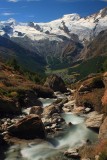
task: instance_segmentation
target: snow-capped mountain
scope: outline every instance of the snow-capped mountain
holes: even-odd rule
[[[86,42],[91,40],[95,37],[103,30],[107,29],[107,8],[104,8],[97,13],[87,17],[83,18],[82,18],[77,14],[71,14],[65,15],[61,18],[47,23],[37,23],[33,22],[27,23],[18,23],[13,19],[11,19],[7,21],[1,21],[0,24],[0,35],[4,36],[21,45],[43,56],[46,58],[48,63],[50,63],[53,61],[53,57],[55,57],[60,60],[61,63],[63,58],[63,57],[68,59],[74,57],[80,53],[84,46]]]

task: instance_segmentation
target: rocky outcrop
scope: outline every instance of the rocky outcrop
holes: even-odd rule
[[[107,138],[107,117],[106,117],[103,122],[100,128],[99,133],[99,138]]]
[[[45,129],[43,124],[39,116],[37,115],[29,115],[27,116],[14,125],[9,127],[8,130],[9,135],[14,136],[12,137],[17,137],[23,139],[34,139],[36,138],[45,139],[46,137]]]
[[[37,98],[37,93],[35,91],[31,90],[25,90],[27,91],[23,91],[19,92],[20,97],[19,95],[19,101],[23,108],[24,107],[31,107],[37,105],[41,106],[42,105],[41,100],[40,102]]]
[[[103,76],[103,81],[105,85],[106,89],[107,87],[107,72],[105,72]]]
[[[103,96],[102,99],[103,111],[105,113],[107,113],[107,88],[106,91],[105,91]]]
[[[80,56],[81,58],[86,59],[97,56],[103,55],[107,55],[107,50],[106,52],[107,48],[107,44],[106,46],[107,40],[107,29],[102,31],[92,40],[94,41],[92,41],[86,46],[85,47],[81,53]],[[101,45],[98,45],[99,44]]]
[[[104,72],[103,79],[105,86],[106,89],[102,98],[103,112],[107,113],[107,71],[105,74]]]
[[[63,105],[61,104],[57,104],[59,105],[51,105],[44,108],[43,116],[44,115],[48,117],[52,116],[54,113],[61,113],[62,111],[62,109]]]
[[[39,85],[36,85],[34,88],[35,93],[36,91],[37,97],[48,98],[53,98],[54,96],[54,92],[53,91],[49,86],[47,87]]]
[[[11,115],[16,115],[21,113],[21,107],[18,101],[16,101],[9,99],[1,99],[0,97],[0,116],[4,115],[2,116]]]
[[[30,110],[29,114],[35,114],[40,116],[43,112],[43,108],[40,106],[33,106]]]
[[[104,118],[104,114],[99,114],[99,113],[95,111],[90,113],[89,112],[88,117],[85,123],[88,128],[97,129],[99,129],[102,123]]]
[[[82,106],[86,108],[90,108],[92,112],[93,109],[94,110],[100,112],[101,112],[103,107],[102,108],[102,104],[101,100],[104,94],[105,86],[103,82],[102,78],[99,74],[98,76],[94,76],[93,78],[88,78],[88,79],[83,81],[80,85],[81,85],[78,90],[76,94],[76,105],[78,106]]]
[[[57,75],[53,75],[49,76],[46,80],[46,81],[44,85],[51,88],[53,91],[59,91],[63,93],[68,91],[67,90],[67,89],[64,82],[61,78],[62,77],[58,77]]]

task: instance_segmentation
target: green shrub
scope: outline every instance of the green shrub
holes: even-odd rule
[[[16,59],[10,59],[12,60],[8,60],[6,64],[13,68],[14,70],[19,71],[20,69],[20,67]]]

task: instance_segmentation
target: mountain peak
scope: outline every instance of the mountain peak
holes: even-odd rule
[[[4,22],[7,24],[12,25],[16,25],[16,23],[17,23],[15,19],[11,18],[6,21]]]
[[[73,21],[75,20],[79,20],[80,19],[80,15],[76,13],[72,13],[74,14],[67,14],[63,16],[63,19],[69,19]]]
[[[100,9],[101,17],[103,17],[107,16],[107,7],[105,8],[101,10]]]

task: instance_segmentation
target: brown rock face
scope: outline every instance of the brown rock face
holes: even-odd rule
[[[103,97],[102,98],[102,104],[103,106],[107,106],[107,90],[106,90]]]
[[[57,75],[51,75],[51,76],[47,78],[45,84],[44,85],[51,88],[53,91],[59,91],[63,93],[67,91],[67,89],[66,89],[64,81],[60,78],[62,77],[58,77]]]
[[[45,139],[46,137],[45,129],[43,124],[39,116],[37,115],[29,115],[27,116],[21,120],[16,124],[12,126],[8,129],[9,134],[12,136],[17,137],[23,139],[34,139],[36,138]]]
[[[106,88],[107,88],[107,72],[105,72],[103,76],[103,80]]]
[[[33,114],[40,115],[43,113],[43,108],[40,106],[33,106],[30,110],[29,114]]]
[[[102,105],[102,98],[104,94],[105,88],[105,84],[103,82],[102,77],[98,76],[92,78],[90,78],[86,80],[83,82],[82,83],[79,89],[78,90],[76,97],[76,102],[77,106],[82,106],[90,108],[93,110],[100,112],[101,112],[103,108]]]
[[[95,111],[93,112],[92,112],[88,114],[88,118],[85,123],[88,128],[97,129],[99,129],[102,123],[104,118],[104,114],[99,114],[99,113]]]
[[[106,113],[107,113],[107,71],[105,74],[104,72],[103,79],[105,86],[106,89],[102,98],[103,111]]]
[[[106,117],[102,124],[100,128],[99,134],[99,138],[107,138],[107,117]]]

